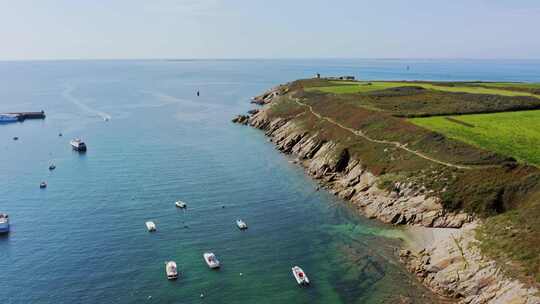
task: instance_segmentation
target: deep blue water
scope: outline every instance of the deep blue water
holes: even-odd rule
[[[394,79],[540,81],[540,61],[342,60],[188,60],[184,61],[98,61],[0,62],[0,111],[46,110],[47,119],[0,125],[0,212],[10,213],[12,232],[0,238],[0,297],[7,303],[369,303],[392,302],[401,295],[428,302],[429,294],[398,264],[394,249],[399,243],[400,231],[356,215],[347,205],[324,192],[316,192],[316,186],[303,171],[275,150],[260,131],[230,123],[232,116],[250,109],[249,98],[276,84],[318,73],[325,75],[351,74],[363,79]],[[314,285],[306,289],[297,288],[289,269],[296,264],[301,265],[309,274]],[[220,271],[209,271],[202,259],[202,252],[213,250],[224,264]],[[179,264],[181,278],[175,282],[166,281],[163,262],[172,259]],[[81,136],[89,146],[88,152],[82,156],[70,150],[69,139]],[[237,231],[234,222],[240,216],[250,225],[246,232]],[[157,233],[149,234],[143,224],[153,219],[158,227]],[[187,211],[176,210],[174,200],[185,200],[189,206]],[[48,189],[38,188],[40,181],[48,181]],[[58,168],[52,172],[47,169],[51,160]]]

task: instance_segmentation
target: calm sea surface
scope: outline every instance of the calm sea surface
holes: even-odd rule
[[[317,188],[301,169],[275,150],[260,131],[230,123],[232,117],[251,108],[248,98],[276,84],[320,73],[324,75],[351,74],[364,79],[395,79],[540,81],[540,61],[332,60],[236,60],[210,61],[100,61],[0,62],[0,111],[46,110],[47,119],[0,125],[0,212],[10,213],[12,232],[0,238],[0,298],[6,303],[391,303],[401,295],[413,298],[419,303],[430,302],[430,296],[398,263],[394,250],[399,244],[400,231],[356,215],[348,205]],[[310,288],[298,288],[289,268],[300,264],[308,273],[313,283]],[[203,262],[202,253],[211,250],[217,254],[224,266],[218,271],[210,271]],[[180,279],[174,282],[166,281],[163,263],[175,259],[181,271]],[[89,146],[88,152],[82,156],[70,150],[69,139],[81,136]],[[241,232],[234,225],[238,217],[249,223],[249,230]],[[148,220],[155,221],[159,231],[149,234],[143,224]],[[173,202],[180,199],[189,203],[186,211],[177,210]],[[54,162],[58,169],[49,173],[49,162]],[[40,181],[47,181],[48,189],[39,189]]]

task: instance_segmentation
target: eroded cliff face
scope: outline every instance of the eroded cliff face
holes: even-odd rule
[[[540,304],[536,289],[528,289],[518,281],[508,279],[499,271],[494,262],[484,260],[474,242],[474,227],[479,223],[470,216],[461,212],[449,212],[444,209],[439,198],[423,186],[410,183],[395,183],[391,190],[382,189],[378,185],[379,178],[367,170],[362,164],[361,156],[350,154],[348,149],[333,141],[321,140],[318,134],[305,130],[294,118],[288,119],[269,116],[267,110],[272,106],[271,101],[280,94],[274,91],[265,93],[265,106],[260,110],[246,116],[240,115],[235,122],[252,126],[263,130],[281,152],[292,155],[297,163],[324,188],[343,199],[351,202],[361,213],[370,218],[375,218],[385,223],[399,225],[410,225],[433,231],[445,230],[445,233],[437,233],[438,238],[422,246],[400,251],[401,260],[426,286],[439,295],[459,299],[460,303],[478,304],[483,303],[509,303]]]
[[[287,121],[281,118],[269,119],[264,110],[248,118],[248,124],[264,130],[281,152],[293,155],[299,164],[305,167],[306,171],[324,187],[339,197],[352,202],[362,213],[371,218],[376,218],[385,223],[417,225],[428,227],[446,227],[459,228],[465,223],[471,221],[471,217],[464,213],[445,212],[438,198],[429,194],[427,190],[416,187],[411,184],[395,184],[392,191],[381,189],[377,186],[378,178],[363,167],[360,158],[354,155],[350,155],[346,147],[332,141],[323,141],[319,139],[318,134],[310,134],[292,120]]]

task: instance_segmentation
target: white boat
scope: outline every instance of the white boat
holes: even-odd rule
[[[0,123],[6,123],[15,122],[19,121],[19,115],[13,114],[0,114]]]
[[[187,207],[187,204],[185,202],[181,201],[177,201],[176,200],[175,205],[178,208],[182,208],[182,209]]]
[[[152,232],[157,230],[157,228],[154,222],[152,221],[148,221],[145,223],[147,228],[149,232]]]
[[[87,150],[87,146],[86,145],[81,139],[75,138],[70,141],[70,145],[72,146],[73,150],[74,150],[78,151],[83,152]]]
[[[215,269],[220,267],[220,263],[214,253],[208,252],[203,254],[204,259],[210,269]]]
[[[7,214],[1,213],[0,214],[0,234],[7,233],[9,232],[9,218]]]
[[[296,280],[299,285],[309,285],[310,282],[309,279],[303,270],[298,266],[294,266],[293,268],[292,266],[292,273]]]
[[[178,278],[178,274],[177,265],[174,261],[169,261],[164,264],[166,265],[165,267],[167,278],[170,280],[175,280]]]
[[[247,229],[248,227],[247,225],[243,220],[239,219],[237,221],[236,219],[236,224],[239,229],[242,230]]]

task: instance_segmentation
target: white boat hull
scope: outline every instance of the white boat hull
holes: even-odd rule
[[[220,267],[220,263],[219,261],[213,253],[204,253],[203,255],[204,259],[210,269],[216,269]]]
[[[157,228],[154,222],[153,222],[150,221],[145,223],[148,231],[151,232],[156,231],[157,229]]]
[[[86,144],[79,139],[74,139],[70,141],[70,145],[72,146],[73,150],[81,152],[85,152],[87,149],[87,148]]]
[[[248,228],[247,224],[243,221],[241,220],[237,220],[236,223],[237,227],[241,230],[247,229]]]
[[[178,277],[178,272],[176,263],[173,261],[168,261],[170,262],[166,262],[165,270],[166,270],[167,279],[170,280],[176,280]]]
[[[292,272],[294,277],[299,285],[309,285],[310,283],[309,279],[305,273],[300,267],[296,266],[295,266],[293,267],[292,268]]]

